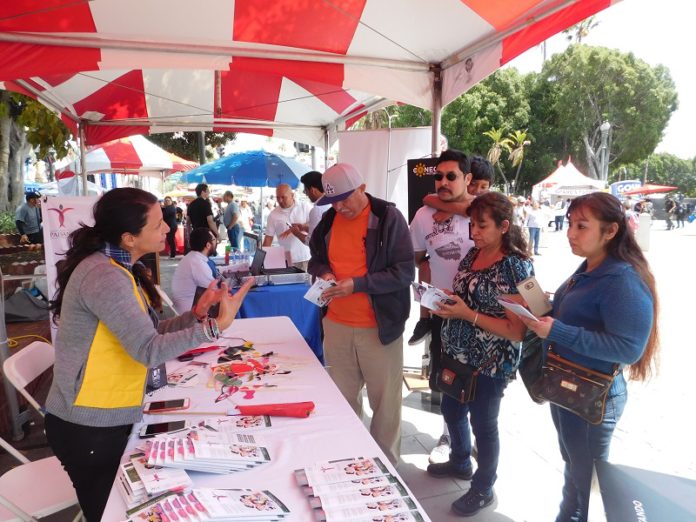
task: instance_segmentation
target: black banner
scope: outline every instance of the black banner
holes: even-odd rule
[[[408,185],[408,222],[410,223],[418,209],[422,206],[422,201],[424,196],[435,192],[435,183],[433,177],[436,171],[437,158],[422,158],[420,159],[411,159],[407,160]]]

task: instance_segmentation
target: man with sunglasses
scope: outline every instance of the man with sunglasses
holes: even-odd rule
[[[416,213],[410,226],[412,243],[414,247],[416,264],[419,268],[420,280],[427,282],[438,288],[450,290],[460,262],[474,244],[469,237],[469,218],[457,213],[450,214],[443,219],[439,219],[437,210],[429,206],[422,206]],[[472,178],[469,158],[463,153],[452,148],[441,153],[438,159],[434,177],[436,196],[438,201],[451,206],[467,207],[473,198],[467,190]],[[430,364],[431,388],[436,391],[432,377],[439,366],[441,347],[440,331],[442,324],[442,319],[434,314],[431,318],[428,310],[421,307],[421,318],[418,322],[421,328],[426,327],[431,335],[430,350]],[[449,458],[449,437],[445,424],[443,434],[430,456],[431,463],[446,462]]]

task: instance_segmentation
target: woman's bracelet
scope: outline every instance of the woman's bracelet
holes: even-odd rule
[[[475,316],[472,322],[472,325],[475,327],[477,323],[479,317],[479,313],[477,312],[476,311]]]
[[[208,341],[212,342],[216,340],[220,337],[220,332],[216,319],[208,317],[207,320],[202,322],[203,331]]]

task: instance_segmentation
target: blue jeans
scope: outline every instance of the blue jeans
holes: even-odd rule
[[[472,445],[470,427],[476,439],[478,454],[477,461],[478,467],[472,479],[471,489],[485,495],[490,494],[497,477],[497,469],[500,450],[498,427],[498,416],[502,397],[508,381],[479,375],[474,400],[464,405],[446,395],[442,395],[441,410],[450,432],[451,446],[450,460],[458,470],[463,471],[473,469],[470,457]]]
[[[539,252],[540,230],[537,226],[528,228],[530,237],[530,247],[533,246],[533,250],[534,254],[538,254]]]
[[[627,399],[626,392],[607,398],[603,422],[599,425],[592,425],[573,413],[554,405],[550,406],[552,419],[557,431],[561,454],[565,463],[564,476],[565,482],[563,488],[560,509],[556,522],[568,522],[573,521],[586,522],[588,514],[591,482],[593,472],[594,460],[607,460],[613,431],[623,412]]]
[[[239,250],[241,249],[242,240],[243,236],[243,229],[240,224],[236,224],[231,229],[227,229],[228,238],[232,249]]]

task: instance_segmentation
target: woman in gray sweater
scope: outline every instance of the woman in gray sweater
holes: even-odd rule
[[[216,290],[214,282],[192,310],[172,319],[159,321],[154,309],[161,305],[160,298],[140,259],[143,255],[163,250],[168,226],[164,223],[160,206],[153,195],[135,188],[119,188],[106,193],[94,206],[94,226],[83,225],[70,235],[70,247],[64,260],[58,263],[57,292],[51,304],[58,330],[55,340],[56,356],[53,381],[47,400],[46,432],[50,445],[71,478],[87,521],[99,521],[105,505],[133,424],[142,418],[141,410],[148,370],[202,343],[214,341],[232,322],[249,287],[245,286],[231,298],[225,285]],[[213,303],[221,303],[217,320],[208,317],[208,310]]]

